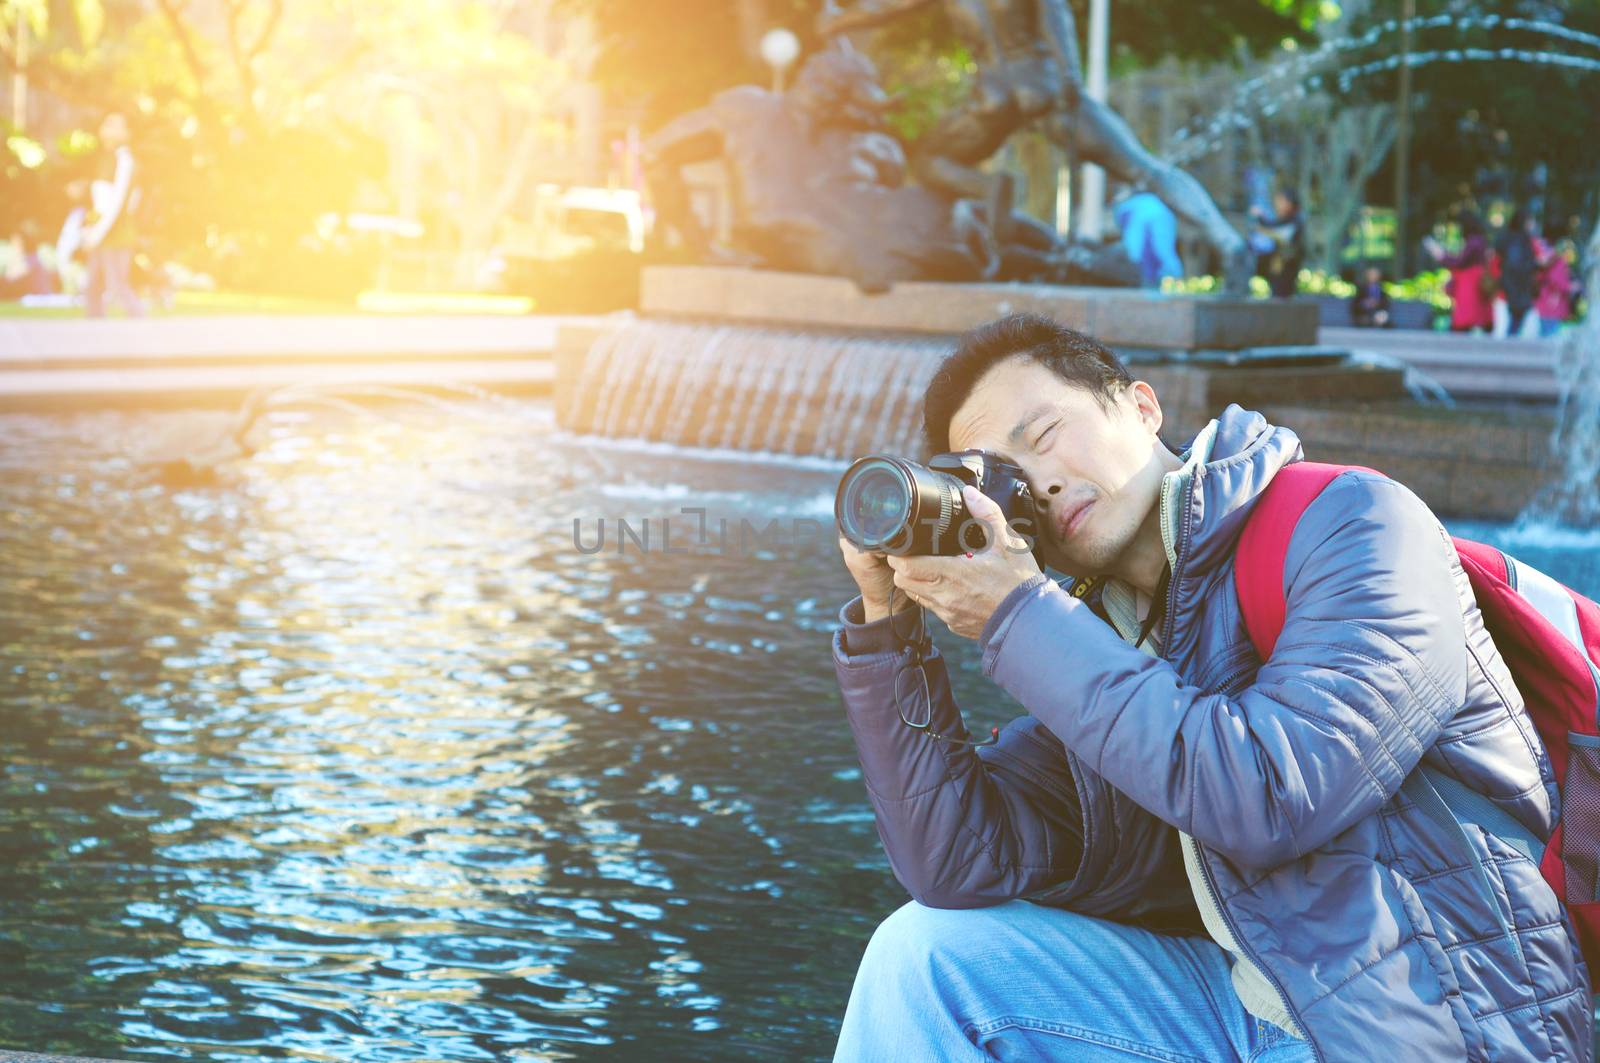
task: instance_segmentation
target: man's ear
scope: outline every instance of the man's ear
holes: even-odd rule
[[[1158,398],[1152,386],[1141,380],[1136,380],[1129,387],[1129,393],[1141,422],[1145,425],[1153,438],[1158,436],[1163,423],[1163,412]]]

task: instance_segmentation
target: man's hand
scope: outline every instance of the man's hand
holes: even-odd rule
[[[988,534],[988,546],[976,554],[952,557],[888,557],[887,564],[893,572],[893,583],[914,601],[933,611],[957,635],[971,639],[979,638],[992,615],[1012,590],[1041,571],[1026,543],[1011,532],[997,503],[971,486],[963,487],[963,498],[972,517],[985,524]]]
[[[894,572],[888,567],[886,554],[861,550],[842,536],[838,541],[846,565],[857,585],[863,600],[864,620],[869,623],[888,617],[891,592],[894,587]],[[913,605],[902,593],[896,603],[902,610]]]

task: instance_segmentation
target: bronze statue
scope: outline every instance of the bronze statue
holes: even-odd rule
[[[990,178],[975,168],[1017,131],[1038,122],[1052,141],[1082,159],[1099,165],[1114,177],[1150,189],[1180,217],[1198,226],[1223,261],[1225,290],[1243,292],[1254,268],[1244,238],[1227,222],[1203,187],[1190,174],[1150,154],[1119,116],[1104,103],[1084,96],[1074,21],[1066,0],[940,0],[957,34],[973,55],[980,71],[970,100],[942,118],[911,150],[911,171],[926,185],[960,196],[984,199]],[[830,0],[819,17],[818,32],[825,37],[876,26],[936,0],[858,0],[852,8],[840,9]]]
[[[904,186],[905,155],[882,121],[889,100],[877,85],[874,67],[866,57],[845,46],[817,52],[803,65],[792,88],[783,94],[745,85],[719,93],[706,107],[675,119],[646,141],[644,158],[661,225],[676,230],[690,248],[706,259],[849,277],[867,291],[882,291],[899,279],[982,280],[997,275],[1000,255],[987,229],[971,206],[929,189]],[[726,162],[734,208],[733,249],[717,248],[691,208],[680,167],[719,156]]]

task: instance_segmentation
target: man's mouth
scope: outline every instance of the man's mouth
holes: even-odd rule
[[[1092,497],[1059,509],[1055,517],[1055,525],[1058,541],[1066,542],[1080,529],[1089,511],[1096,502]]]

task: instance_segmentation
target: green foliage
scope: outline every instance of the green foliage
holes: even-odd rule
[[[1600,137],[1595,137],[1595,100],[1600,94],[1600,73],[1509,61],[1432,62],[1413,69],[1412,164],[1406,245],[1413,248],[1423,233],[1455,211],[1470,210],[1486,215],[1534,200],[1542,191],[1535,177],[1541,163],[1546,171],[1543,219],[1551,229],[1569,229],[1600,209],[1593,196],[1600,185]],[[1415,34],[1412,46],[1417,52],[1456,48],[1513,49],[1596,58],[1594,49],[1531,30],[1498,28],[1462,30],[1452,25]],[[1545,19],[1585,33],[1600,34],[1600,5],[1591,0],[1553,0],[1532,11],[1522,0],[1479,0],[1471,6],[1471,14]],[[1356,99],[1396,99],[1399,75],[1387,72],[1363,78],[1351,91]],[[1372,178],[1371,194],[1385,203],[1393,180],[1392,160]],[[1418,15],[1426,16],[1456,10],[1447,0],[1417,0]],[[1389,35],[1371,59],[1399,49],[1398,35]],[[1394,14],[1388,7],[1380,7],[1357,27]]]
[[[1236,58],[1241,47],[1256,54],[1276,47],[1286,40],[1309,42],[1317,23],[1338,15],[1338,7],[1319,0],[1142,0],[1111,5],[1111,45],[1118,70],[1150,65],[1166,57],[1219,60]],[[1071,0],[1082,48],[1088,21],[1089,0]]]
[[[784,26],[799,35],[805,53],[820,45],[812,31],[823,0],[769,0],[764,4],[736,0],[562,0],[568,9],[594,18],[604,43],[596,73],[621,101],[642,105],[649,127],[704,104],[714,93],[737,84],[768,84],[771,75],[755,53],[755,44],[764,30]],[[1148,63],[1167,55],[1218,59],[1234,56],[1240,46],[1261,51],[1287,39],[1308,40],[1308,29],[1337,10],[1325,0],[1127,0],[1112,6],[1114,60],[1124,65]],[[878,62],[887,87],[906,94],[899,122],[907,130],[922,131],[970,75],[970,58],[961,52],[938,0],[861,38]],[[1082,47],[1089,0],[1071,0]],[[740,11],[755,12],[761,21],[753,26],[741,21]],[[858,0],[839,0],[845,8]]]
[[[330,233],[317,220],[328,213],[393,210],[389,150],[394,141],[415,146],[416,168],[411,207],[438,219],[441,240],[466,239],[471,212],[491,212],[514,146],[527,155],[540,145],[524,133],[534,129],[548,142],[567,135],[549,110],[569,72],[508,23],[505,6],[485,0],[319,0],[318,4],[243,0],[0,0],[0,57],[11,56],[18,42],[6,34],[20,11],[30,27],[30,78],[37,90],[74,105],[80,126],[33,164],[25,141],[0,154],[0,221],[12,228],[28,217],[51,238],[70,208],[64,188],[76,177],[105,176],[94,133],[102,114],[115,109],[130,121],[142,199],[134,225],[153,258],[179,261],[235,286],[312,294],[351,294],[371,281],[375,239]]]
[[[359,132],[351,129],[318,131],[302,128],[234,129],[183,136],[183,126],[147,125],[138,141],[146,197],[137,221],[153,256],[160,260],[180,259],[230,288],[332,298],[349,297],[371,282],[371,256],[366,250],[317,238],[315,220],[323,212],[347,209],[362,179],[380,177],[379,158]]]
[[[1453,303],[1445,288],[1449,278],[1449,270],[1437,269],[1423,272],[1402,281],[1387,283],[1383,286],[1392,299],[1426,302],[1437,310],[1448,311]]]
[[[1426,302],[1438,311],[1448,311],[1452,303],[1444,288],[1450,273],[1446,270],[1440,269],[1420,273],[1404,280],[1384,282],[1383,287],[1392,300]],[[1335,273],[1303,268],[1297,278],[1297,290],[1301,295],[1324,296],[1348,300],[1356,294],[1357,286]],[[1214,275],[1200,274],[1178,279],[1169,277],[1163,281],[1162,292],[1170,294],[1207,294],[1221,291],[1220,279]],[[1251,279],[1250,293],[1255,297],[1264,298],[1270,294],[1266,281],[1259,276]]]

